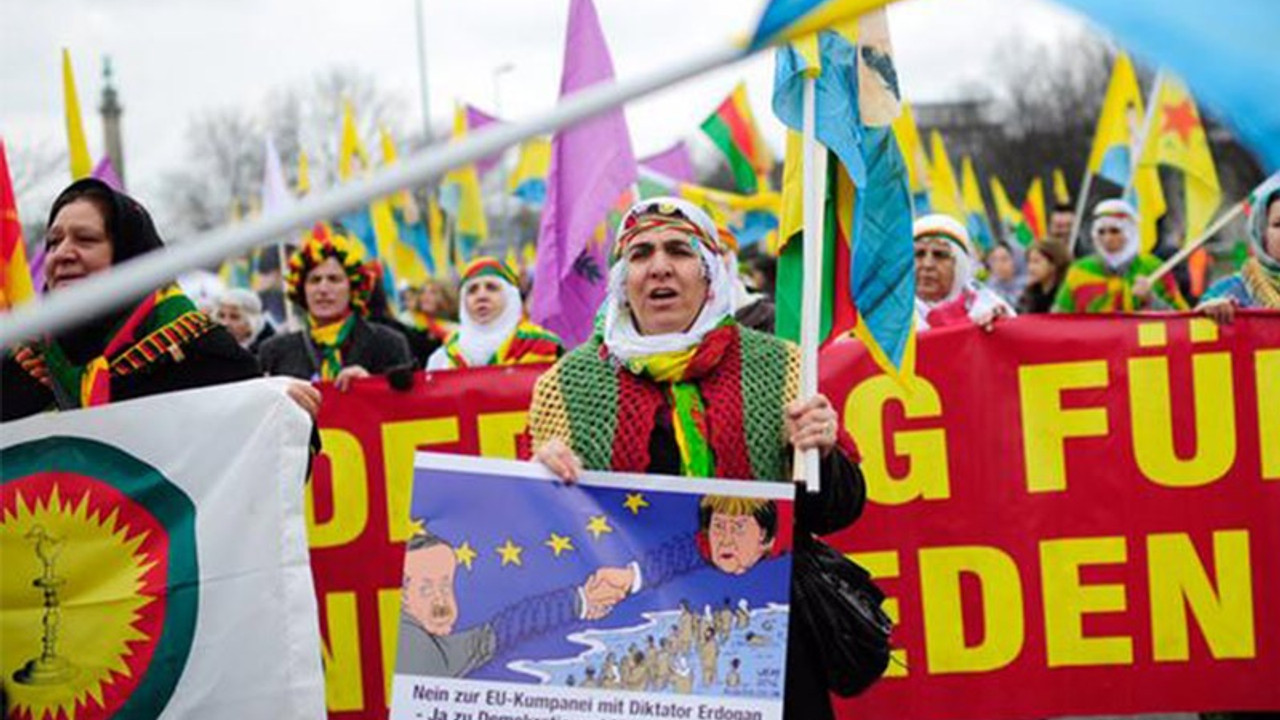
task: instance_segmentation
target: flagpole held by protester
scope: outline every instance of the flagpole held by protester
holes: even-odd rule
[[[1153,282],[1169,272],[1186,259],[1227,225],[1246,212],[1255,193],[1261,188],[1269,183],[1280,182],[1280,171],[1273,174],[1257,185],[1243,198],[1234,204],[1194,239],[1188,242],[1175,254],[1167,260],[1148,277]]]
[[[820,69],[811,66],[806,70],[803,89],[804,192],[803,197],[804,231],[802,235],[804,266],[802,292],[800,335],[801,361],[801,398],[814,397],[818,391],[818,350],[820,329],[822,261],[822,243],[825,236],[823,204],[821,195],[825,195],[826,149],[816,141],[816,76]],[[809,492],[816,493],[820,490],[818,451],[797,451],[793,469],[793,479],[804,481]]]

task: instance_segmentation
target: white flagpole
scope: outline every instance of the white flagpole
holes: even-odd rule
[[[1131,154],[1130,171],[1129,176],[1123,191],[1122,198],[1127,198],[1133,187],[1138,169],[1156,112],[1156,106],[1164,77],[1164,71],[1159,70],[1154,80],[1148,101],[1147,111],[1138,136],[1135,140],[1135,148]]]
[[[1169,272],[1203,245],[1224,227],[1244,213],[1249,204],[1247,196],[1244,200],[1238,202],[1201,233],[1196,239],[1188,243],[1175,254],[1167,260],[1147,277],[1153,283]]]
[[[545,135],[708,71],[742,60],[750,54],[740,43],[730,42],[679,63],[636,79],[594,86],[561,100],[558,105],[526,121],[491,125],[457,142],[430,147],[362,179],[348,182],[320,194],[312,194],[284,211],[233,228],[221,227],[116,267],[0,317],[0,349],[44,333],[55,333],[94,315],[113,310],[170,281],[186,270],[213,264],[313,224],[317,220],[339,216],[406,187],[421,185],[451,170],[538,135]]]
[[[816,78],[805,76],[803,88],[803,270],[800,337],[801,361],[800,399],[812,398],[818,391],[818,351],[821,316],[822,256],[824,233],[824,203],[826,192],[826,150],[816,141]],[[793,466],[793,479],[804,481],[810,493],[817,493],[820,489],[820,461],[818,450],[797,451]]]

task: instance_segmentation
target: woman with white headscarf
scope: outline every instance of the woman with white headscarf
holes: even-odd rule
[[[975,279],[977,261],[968,232],[962,224],[947,215],[931,214],[917,219],[913,225],[916,290],[916,318],[918,331],[966,323],[978,324],[989,330],[996,317],[1017,315],[1012,307],[991,290],[979,284]]]
[[[429,358],[426,367],[428,371],[474,367],[553,362],[564,353],[561,342],[555,334],[525,319],[517,279],[509,267],[492,257],[480,257],[471,262],[464,271],[460,287],[461,305],[459,326]]]
[[[1096,253],[1074,262],[1069,268],[1054,304],[1054,312],[1073,313],[1105,313],[1150,310],[1186,310],[1187,306],[1172,275],[1167,273],[1154,284],[1148,278],[1162,263],[1156,256],[1140,253],[1140,246],[1137,211],[1128,203],[1118,198],[1099,202],[1093,210],[1092,233]]]
[[[821,395],[799,400],[799,349],[792,343],[741,326],[735,321],[732,280],[722,258],[725,251],[712,220],[694,205],[675,198],[655,198],[632,205],[619,226],[608,281],[608,293],[593,336],[543,375],[535,387],[529,425],[535,457],[561,478],[571,482],[584,469],[786,482],[792,448],[818,450],[822,456],[820,494],[800,493],[796,503],[796,533],[826,534],[848,526],[860,514],[866,487],[854,461],[857,453],[829,401]],[[798,631],[789,647],[785,717],[822,720],[834,716],[819,669],[811,666],[812,650]]]
[[[226,328],[241,346],[256,355],[261,344],[276,334],[274,328],[266,320],[261,300],[257,294],[250,290],[242,288],[233,288],[223,291],[218,297],[214,306],[213,319]]]
[[[1220,323],[1231,323],[1236,307],[1280,310],[1280,176],[1275,176],[1257,191],[1250,213],[1248,227],[1252,256],[1236,274],[1218,280],[1207,289],[1197,309]]]

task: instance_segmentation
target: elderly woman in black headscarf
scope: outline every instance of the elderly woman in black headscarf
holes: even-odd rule
[[[12,348],[4,357],[0,409],[2,420],[12,420],[50,409],[65,410],[111,403],[156,394],[252,378],[260,375],[255,359],[221,327],[199,311],[174,283],[153,291],[131,306],[94,315],[68,331]],[[47,224],[44,290],[50,294],[158,248],[163,244],[147,211],[136,200],[95,179],[82,179],[69,186],[54,201]]]

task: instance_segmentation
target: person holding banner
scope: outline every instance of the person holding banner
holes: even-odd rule
[[[1096,253],[1074,262],[1069,268],[1054,304],[1054,312],[1069,313],[1105,313],[1156,310],[1186,310],[1187,306],[1173,276],[1168,273],[1153,284],[1147,277],[1162,264],[1155,256],[1140,253],[1138,213],[1128,202],[1118,199],[1100,201],[1093,211],[1092,236]]]
[[[1221,324],[1232,322],[1236,307],[1280,310],[1280,181],[1268,183],[1258,190],[1250,209],[1248,229],[1252,255],[1239,272],[1219,280],[1209,287],[1196,309]]]
[[[848,526],[859,516],[865,499],[865,484],[854,460],[858,455],[829,401],[822,395],[799,400],[799,351],[795,344],[742,327],[735,321],[731,278],[722,260],[724,249],[712,220],[696,206],[672,197],[643,200],[627,210],[619,226],[608,279],[608,291],[594,335],[537,380],[528,425],[535,457],[563,480],[572,481],[585,469],[688,476],[784,481],[790,476],[791,448],[821,453],[821,493],[800,493],[796,505],[796,533],[828,534]],[[812,662],[815,639],[794,631],[788,649],[784,714],[788,719],[834,717],[827,688]]]
[[[274,337],[261,346],[259,359],[267,375],[285,375],[312,381],[332,381],[339,391],[346,391],[354,379],[384,374],[390,370],[412,364],[410,350],[404,337],[393,330],[364,320],[375,279],[364,265],[354,240],[326,224],[317,224],[288,260],[287,292],[290,299],[305,310],[305,329]]]
[[[980,325],[989,331],[997,317],[1011,317],[1017,314],[1009,304],[993,291],[977,282],[975,274],[978,261],[968,231],[961,223],[944,214],[930,214],[918,218],[913,224],[916,288],[916,320],[918,332],[938,327],[970,323]]]
[[[6,422],[50,409],[66,410],[101,405],[150,395],[258,377],[258,363],[225,329],[200,312],[175,283],[151,292],[133,307],[93,317],[58,335],[18,346],[3,359],[1,416]],[[51,208],[46,236],[45,293],[56,293],[79,281],[164,246],[147,210],[139,202],[96,179],[81,179],[64,189]]]
[[[507,265],[492,257],[482,256],[472,261],[464,270],[460,287],[462,300],[460,325],[428,359],[426,367],[428,371],[497,365],[552,363],[564,353],[563,346],[556,335],[526,319],[516,275]]]

